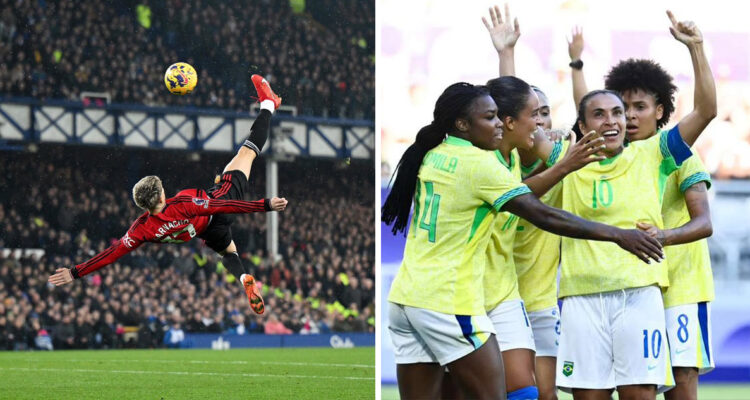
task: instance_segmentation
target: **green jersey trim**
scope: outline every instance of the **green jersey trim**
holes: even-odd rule
[[[559,157],[562,150],[563,145],[561,141],[557,141],[559,142],[555,142],[552,150],[546,162],[546,166],[549,167],[553,166],[558,160]]]
[[[624,148],[621,152],[609,158],[599,161],[599,164],[602,165],[607,165],[611,164],[623,154],[624,150]]]
[[[473,222],[471,228],[470,234],[467,242],[470,242],[473,238],[477,230],[486,217],[490,212],[492,210],[492,206],[485,202],[482,206],[478,207],[475,213]]]
[[[531,190],[525,185],[521,185],[523,186],[518,187],[507,192],[501,196],[493,202],[493,207],[499,212],[504,205],[504,204],[516,197],[524,194],[531,193]]]
[[[473,146],[473,145],[470,141],[460,138],[454,136],[448,135],[446,139],[445,138],[445,143],[460,146]]]
[[[522,164],[521,165],[521,169],[522,175],[527,175],[534,171],[541,163],[542,161],[541,159],[537,159],[534,163],[527,167]]]
[[[495,150],[495,154],[499,161],[510,171],[512,171],[515,162],[512,151],[509,156],[510,163],[506,162],[502,154],[499,150]]]
[[[702,181],[706,182],[707,189],[710,189],[711,185],[711,179],[709,174],[705,172],[697,172],[684,180],[680,185],[679,189],[683,193],[690,187]]]

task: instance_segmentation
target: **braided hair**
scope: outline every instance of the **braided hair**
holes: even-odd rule
[[[388,225],[393,224],[392,233],[403,232],[405,236],[412,200],[414,196],[419,170],[426,153],[441,143],[447,134],[456,130],[455,121],[460,118],[468,118],[469,108],[475,99],[490,94],[485,86],[477,86],[463,82],[448,86],[437,100],[433,113],[433,121],[419,130],[415,141],[405,152],[402,156],[391,179],[392,188],[382,208],[381,220]]]

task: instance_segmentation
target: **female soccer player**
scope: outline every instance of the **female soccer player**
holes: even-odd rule
[[[664,315],[660,287],[668,286],[666,262],[648,266],[615,248],[604,243],[563,238],[560,289],[559,295],[563,300],[562,326],[557,362],[557,386],[573,390],[575,398],[607,398],[615,386],[622,398],[655,398],[656,386],[671,385],[671,373],[666,348]],[[691,155],[689,147],[697,138],[700,132],[676,127],[650,139],[625,146],[625,123],[624,104],[616,91],[601,90],[588,93],[579,105],[579,124],[582,132],[594,129],[605,137],[604,161],[590,164],[566,177],[563,183],[563,208],[577,215],[622,227],[634,226],[638,222],[647,222],[655,226],[662,226],[661,203],[665,180]],[[554,153],[559,144],[555,144],[549,152]]]
[[[687,160],[683,166],[666,181],[662,207],[665,231],[644,222],[638,226],[653,233],[664,244],[669,268],[669,287],[663,295],[675,387],[664,394],[667,399],[697,399],[698,375],[708,372],[714,367],[710,337],[710,302],[714,297],[713,282],[707,240],[712,232],[707,192],[710,182],[710,176],[696,154]],[[630,59],[621,62],[611,69],[605,80],[605,87],[622,94],[626,107],[627,135],[630,141],[645,140],[652,137],[665,126],[675,108],[673,98],[676,88],[670,75],[660,66],[651,60]],[[717,113],[715,83],[703,50],[701,33],[693,22],[677,22],[672,13],[667,11],[671,24],[670,31],[676,39],[687,46],[691,56],[695,75],[694,110],[677,123],[680,131],[703,131]],[[573,74],[574,86],[578,93],[587,90],[582,72],[579,70]],[[580,33],[574,37],[583,49],[583,38]],[[576,59],[581,59],[578,51]]]
[[[408,234],[403,264],[397,273],[388,299],[391,304],[389,314],[391,337],[394,344],[401,398],[435,398],[439,395],[444,366],[448,366],[459,387],[474,398],[503,398],[505,393],[503,368],[493,326],[485,312],[485,294],[483,289],[484,253],[489,237],[487,232],[498,211],[507,211],[529,219],[540,226],[570,236],[613,241],[644,260],[662,257],[656,241],[636,230],[621,230],[579,219],[565,212],[547,207],[539,202],[528,187],[512,176],[493,150],[499,148],[503,127],[497,116],[497,107],[485,88],[459,82],[447,88],[436,102],[433,122],[420,130],[416,141],[403,155],[398,167],[394,186],[383,207],[382,220],[388,224],[393,223],[393,234],[405,230],[413,197],[415,203],[414,214]],[[539,187],[550,185],[546,177],[537,179]]]
[[[538,388],[539,400],[556,400],[555,370],[558,338],[560,330],[557,296],[557,269],[559,262],[560,236],[540,229],[523,219],[519,219],[514,230],[513,257],[518,283],[518,292],[528,315],[528,322],[533,333],[533,342],[528,339],[515,344],[500,345],[506,365],[513,358],[520,358],[521,362],[513,360],[513,376],[507,372],[512,368],[506,368],[506,380],[509,385],[523,387],[534,381]],[[509,9],[506,3],[504,21],[498,5],[489,9],[490,21],[482,18],[500,59],[500,76],[515,76],[514,47],[521,34],[517,18],[512,25]],[[538,87],[532,87],[539,100],[539,110],[537,125],[546,131],[550,131],[552,126],[549,99]],[[522,173],[526,175],[537,169],[542,161],[534,152],[519,147]],[[546,193],[540,197],[540,202],[560,209],[562,203],[562,183],[557,183]],[[561,153],[566,153],[568,149],[566,143]],[[503,324],[510,328],[516,324]]]
[[[269,135],[271,115],[281,103],[281,98],[274,93],[265,78],[255,74],[251,78],[261,102],[261,111],[251,127],[250,135],[233,159],[226,166],[221,177],[217,179],[215,186],[207,191],[199,189],[189,189],[181,191],[174,197],[167,199],[160,179],[155,176],[144,177],[133,187],[133,199],[137,206],[145,211],[131,226],[127,232],[119,241],[84,263],[68,268],[59,268],[47,281],[59,287],[114,262],[146,242],[161,243],[184,243],[197,236],[216,252],[222,255],[222,262],[244,287],[252,310],[261,315],[264,311],[264,302],[254,279],[241,263],[231,232],[231,221],[225,214],[284,210],[288,202],[283,197],[253,201],[243,201],[244,194],[249,188],[249,179],[252,163],[259,155]]]

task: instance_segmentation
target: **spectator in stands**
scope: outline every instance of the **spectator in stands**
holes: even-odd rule
[[[265,323],[265,327],[264,334],[289,334],[293,333],[291,330],[284,326],[284,324],[277,318],[275,313],[269,314],[267,322]]]
[[[82,2],[63,0],[52,2],[18,2],[14,0],[0,0],[0,58],[4,61],[0,70],[0,95],[80,100],[81,91],[108,92],[115,102],[224,108],[246,112],[251,101],[247,89],[248,72],[274,71],[274,76],[266,76],[288,105],[294,105],[304,114],[322,116],[373,119],[374,113],[374,2],[327,1],[327,8],[310,5],[310,14],[294,15],[287,1],[203,3],[199,0],[173,0],[151,4],[145,0],[132,9],[120,3],[114,5],[102,0]],[[187,61],[198,69],[199,85],[191,96],[173,96],[155,82],[161,82],[164,70],[175,61]]]
[[[166,333],[164,339],[165,345],[169,348],[179,348],[183,346],[185,339],[185,333],[181,328],[179,322],[175,322]]]
[[[205,154],[199,162],[187,162],[181,157],[155,159],[138,151],[101,148],[62,148],[41,144],[38,153],[0,153],[5,163],[0,176],[0,187],[17,187],[14,191],[0,190],[0,248],[47,248],[43,256],[0,256],[0,348],[31,348],[42,329],[55,340],[59,335],[56,328],[65,326],[62,316],[69,315],[75,338],[71,347],[100,348],[121,348],[126,326],[139,336],[134,345],[141,347],[164,347],[164,336],[170,325],[165,321],[175,312],[186,317],[182,329],[187,333],[193,333],[192,323],[197,312],[204,332],[213,324],[215,332],[240,332],[242,325],[247,333],[264,333],[268,318],[255,315],[240,304],[233,303],[241,294],[217,268],[219,259],[199,247],[166,245],[140,249],[106,269],[86,277],[80,286],[61,289],[47,287],[44,277],[57,265],[70,263],[72,255],[78,258],[92,255],[109,245],[111,239],[82,229],[99,224],[81,220],[90,214],[93,221],[107,220],[108,232],[124,232],[135,215],[128,194],[130,183],[127,179],[112,181],[111,176],[140,176],[142,171],[133,166],[136,159],[147,160],[149,170],[162,171],[175,186],[166,190],[175,192],[195,179],[209,180],[212,176],[186,177],[170,171],[180,171],[176,164],[194,171],[209,171],[220,155]],[[263,288],[269,311],[274,311],[280,324],[294,333],[330,332],[335,316],[351,312],[353,307],[332,295],[336,276],[341,283],[342,294],[354,286],[362,293],[362,300],[351,319],[366,322],[374,309],[373,296],[368,297],[366,289],[374,279],[374,198],[362,198],[361,193],[374,193],[371,164],[353,162],[342,172],[333,163],[299,160],[292,164],[280,164],[279,178],[291,187],[300,210],[319,210],[315,213],[303,212],[280,216],[280,248],[284,249],[280,261],[266,254],[265,219],[240,216],[235,223],[247,237],[241,249],[246,263],[254,268]],[[263,189],[264,172],[261,164],[256,172],[258,180],[253,190]],[[19,234],[15,244],[9,247],[6,225]],[[272,284],[271,271],[280,272],[277,287]],[[26,330],[14,328],[15,316],[21,316],[22,325]],[[11,334],[16,330],[22,333],[18,339]],[[38,317],[39,329],[34,324],[34,314]],[[91,187],[82,192],[76,187]],[[208,325],[203,323],[204,318],[211,319]]]

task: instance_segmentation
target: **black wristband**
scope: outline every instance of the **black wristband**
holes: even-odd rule
[[[264,198],[264,207],[266,211],[270,211],[272,210],[270,202],[270,199],[266,198]]]
[[[580,58],[569,63],[569,66],[574,69],[579,70],[581,70],[583,67],[583,62]]]
[[[78,274],[78,272],[75,266],[74,266],[70,268],[71,276],[72,274],[73,279],[78,279],[81,277]]]

